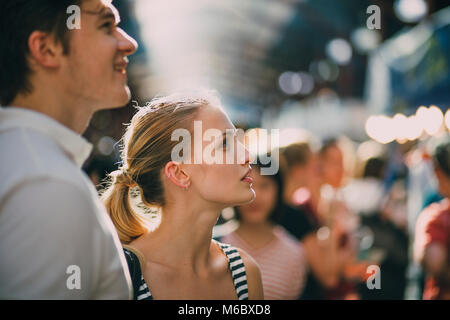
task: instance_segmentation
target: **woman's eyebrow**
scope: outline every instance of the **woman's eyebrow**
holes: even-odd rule
[[[228,135],[230,134],[235,135],[236,135],[237,131],[237,129],[229,128],[227,130],[226,128],[224,132],[222,132],[222,137],[224,137],[224,138]]]

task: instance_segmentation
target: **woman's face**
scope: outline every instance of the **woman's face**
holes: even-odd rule
[[[342,151],[337,147],[333,146],[328,148],[325,153],[322,157],[321,165],[322,175],[323,182],[330,185],[335,188],[339,188],[341,186],[344,175],[344,169],[343,156]]]
[[[276,182],[270,177],[260,174],[259,170],[254,170],[251,174],[253,181],[253,188],[256,194],[255,200],[250,203],[239,207],[240,219],[245,223],[253,223],[251,224],[266,222],[270,214],[276,205],[278,188]]]
[[[195,137],[195,128],[192,140],[192,151],[191,164],[183,164],[186,171],[190,178],[191,183],[189,188],[193,188],[199,194],[200,198],[210,203],[214,203],[223,208],[246,203],[253,200],[255,196],[255,192],[252,188],[252,180],[249,176],[251,168],[249,163],[250,157],[248,152],[243,143],[243,137],[238,137],[236,129],[227,116],[220,108],[216,107],[207,106],[200,109],[195,120],[197,124],[201,123],[201,129],[196,132],[201,132],[202,138],[202,148],[196,148],[195,144],[199,144],[199,139]],[[212,131],[220,132],[220,138],[210,137],[204,135]],[[207,159],[209,155],[222,159],[222,163],[212,163],[211,158]],[[200,164],[195,163],[195,155],[199,156],[200,150],[202,154],[202,160]]]

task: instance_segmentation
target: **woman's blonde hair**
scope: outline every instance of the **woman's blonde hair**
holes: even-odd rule
[[[109,182],[107,188],[102,191],[101,198],[117,230],[121,242],[127,244],[147,231],[146,218],[133,210],[130,204],[129,193],[131,187],[138,186],[143,204],[161,207],[165,205],[164,191],[161,177],[164,166],[171,161],[171,150],[180,142],[171,140],[173,130],[182,128],[192,132],[194,119],[199,109],[205,106],[220,106],[220,101],[214,93],[208,91],[207,92],[184,94],[176,94],[154,99],[143,107],[138,107],[138,111],[133,117],[123,138],[123,148],[121,153],[122,165],[119,169],[109,174]]]

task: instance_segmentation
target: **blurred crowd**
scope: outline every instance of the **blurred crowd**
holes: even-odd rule
[[[441,243],[444,250],[449,250],[450,225],[443,185],[450,184],[450,174],[445,173],[450,162],[450,153],[441,155],[443,170],[435,160],[437,146],[450,152],[450,145],[444,138],[433,138],[408,144],[383,145],[371,140],[359,144],[343,136],[321,140],[306,134],[303,139],[278,148],[279,160],[272,156],[269,163],[256,154],[252,166],[253,188],[257,196],[250,204],[224,210],[214,230],[215,239],[245,249],[261,267],[265,299],[412,299],[449,298],[448,275],[448,261],[440,261],[439,251],[425,255],[431,243]],[[91,163],[86,169],[97,186],[113,163],[105,160]],[[275,175],[261,175],[261,168],[270,167],[273,161],[278,161],[280,169]],[[441,218],[436,215],[441,212],[445,212]]]
[[[263,163],[256,161],[254,173],[254,188],[257,196],[254,202],[235,209],[235,219],[240,221],[220,239],[242,248],[251,254],[260,265],[266,297],[274,299],[411,299],[439,297],[448,297],[448,261],[430,270],[424,255],[430,243],[439,242],[448,250],[449,224],[445,225],[446,218],[442,218],[444,225],[434,226],[439,221],[428,221],[427,210],[439,210],[444,190],[439,190],[433,170],[439,170],[433,162],[432,151],[434,140],[407,146],[399,145],[390,149],[373,141],[357,144],[344,137],[326,139],[321,143],[305,140],[280,148],[280,172],[275,175],[261,175],[258,169]],[[441,291],[437,291],[436,272],[443,275]],[[378,281],[374,288],[368,283]],[[440,180],[450,178],[445,173]],[[443,163],[449,163],[446,154]],[[431,260],[440,260],[437,254]],[[296,249],[293,243],[299,243]]]

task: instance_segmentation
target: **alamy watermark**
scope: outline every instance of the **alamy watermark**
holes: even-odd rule
[[[377,289],[381,289],[381,271],[379,266],[375,265],[371,265],[367,267],[366,275],[367,273],[369,276],[366,281],[367,288],[370,290]]]
[[[81,29],[81,10],[79,6],[77,5],[71,5],[67,8],[66,13],[71,15],[66,19],[66,25],[69,30],[77,29]]]
[[[366,13],[371,15],[367,18],[366,23],[366,27],[370,30],[372,30],[377,29],[377,30],[381,29],[381,10],[379,6],[375,5],[371,5],[367,7]]]
[[[186,129],[176,129],[172,132],[171,141],[181,141],[171,150],[171,160],[179,163],[194,164],[246,164],[246,148],[243,141],[246,139],[248,145],[255,146],[254,154],[257,154],[259,161],[264,165],[270,166],[261,168],[261,175],[273,175],[277,173],[279,169],[279,152],[277,148],[272,148],[269,155],[268,151],[273,146],[277,146],[279,141],[279,129],[274,129],[270,130],[270,134],[265,130],[260,130],[259,136],[245,136],[244,129],[226,129],[225,132],[215,128],[209,128],[202,133],[202,121],[196,120],[194,123],[193,138],[190,131]],[[251,156],[249,163],[256,163],[257,159],[256,156]],[[204,141],[207,145],[203,149]]]
[[[69,275],[66,281],[66,285],[67,289],[72,290],[80,290],[81,288],[81,270],[79,266],[75,265],[69,265],[66,270],[66,274],[70,274]]]

